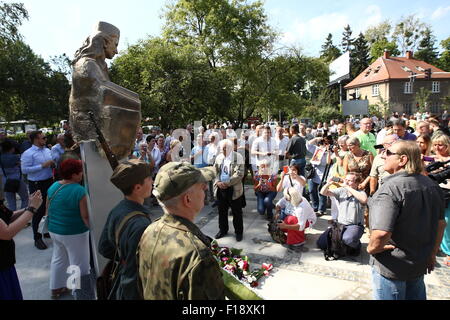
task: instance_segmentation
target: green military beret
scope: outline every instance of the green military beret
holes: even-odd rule
[[[115,169],[112,175],[110,180],[118,189],[123,190],[133,186],[142,182],[146,178],[152,175],[152,169],[150,165],[145,162],[136,159],[132,159],[119,164]]]
[[[171,162],[161,167],[155,179],[153,193],[160,201],[168,200],[182,194],[192,186],[197,183],[201,183],[210,181],[215,178],[216,174],[214,168],[209,167],[198,169],[194,166],[185,162]]]

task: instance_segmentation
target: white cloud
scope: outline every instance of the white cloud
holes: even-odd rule
[[[366,8],[365,12],[366,16],[363,29],[367,29],[368,27],[377,25],[381,23],[382,21],[382,15],[380,7],[376,5],[371,5]]]
[[[446,7],[440,7],[434,11],[431,17],[434,20],[440,19],[441,18],[448,14],[450,11],[450,6]]]
[[[338,13],[332,13],[315,17],[303,22],[296,20],[290,29],[292,30],[284,33],[282,39],[283,43],[291,44],[297,42],[307,43],[310,41],[324,40],[329,33],[342,32],[345,25],[349,24],[349,19],[346,15]]]

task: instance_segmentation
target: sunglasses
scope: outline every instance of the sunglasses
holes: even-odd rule
[[[391,156],[392,155],[398,155],[398,153],[391,152],[389,149],[386,149],[385,152],[387,157]]]

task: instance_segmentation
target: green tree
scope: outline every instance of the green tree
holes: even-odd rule
[[[22,3],[5,3],[4,1],[0,1],[0,39],[11,41],[21,40],[21,36],[17,29],[21,25],[23,20],[27,20],[29,17],[27,11]]]
[[[203,55],[213,72],[220,72],[231,82],[231,107],[226,110],[227,114],[226,119],[235,122],[239,126],[259,107],[270,87],[286,70],[273,70],[271,59],[276,55],[273,48],[273,44],[276,38],[276,34],[268,25],[262,2],[256,1],[249,4],[243,0],[182,0],[168,6],[165,14],[166,22],[163,31],[164,38],[180,46],[193,46]]]
[[[421,87],[416,93],[416,100],[418,104],[418,109],[420,112],[424,112],[427,111],[427,110],[429,99],[431,95],[431,91],[423,87]]]
[[[372,111],[375,111],[380,114],[386,121],[392,108],[392,103],[382,98],[381,95],[378,98],[379,102],[377,104],[373,105],[369,105],[369,111],[371,115],[372,113]],[[371,107],[372,106],[375,110],[372,110]]]
[[[370,45],[380,41],[386,40],[389,38],[391,31],[392,27],[390,21],[386,20],[381,23],[375,26],[370,27],[365,31],[364,36]]]
[[[395,41],[390,42],[386,39],[381,39],[383,40],[379,40],[372,44],[370,49],[371,63],[373,62],[380,57],[383,56],[384,52],[387,51],[389,52],[391,56],[399,56],[400,52],[397,45]]]
[[[67,117],[68,110],[67,106],[68,102],[70,86],[65,76],[58,72],[53,71],[47,63],[33,52],[30,47],[20,40],[14,41],[0,39],[0,116],[4,118],[8,121],[20,118],[34,119],[47,124],[57,121],[63,116]]]
[[[363,34],[361,32],[358,37],[354,42],[354,49],[352,50],[350,55],[351,59],[351,77],[354,78],[367,68],[369,65],[369,48],[368,43]]]
[[[395,41],[391,41],[389,40],[392,27],[389,20],[386,20],[376,26],[370,27],[365,31],[364,36],[368,43],[370,47],[370,54],[371,58],[370,63],[372,63],[377,59],[383,55],[385,51],[389,52],[391,56],[397,56],[401,54]]]
[[[220,71],[212,72],[209,66],[198,51],[197,53],[194,47],[180,47],[158,38],[141,41],[135,45],[129,47],[124,54],[114,60],[111,69],[111,80],[138,93],[142,103],[142,113],[144,118],[150,117],[164,129],[185,127],[188,122],[199,120],[210,121],[213,114],[218,119],[223,118],[230,105],[230,96],[227,90],[231,90],[231,86]]]
[[[415,59],[421,60],[433,65],[437,62],[438,58],[438,52],[436,46],[435,48],[436,39],[434,35],[433,34],[431,29],[427,28],[423,33],[423,37],[419,44],[418,50],[414,55]]]
[[[443,52],[442,52],[438,61],[437,62],[437,66],[441,69],[447,72],[450,72],[450,37],[448,37],[448,38],[441,41],[441,47],[443,48]]]
[[[320,52],[320,58],[321,58],[327,63],[329,63],[338,58],[341,54],[341,52],[338,47],[333,44],[332,34],[330,33],[329,33],[326,39],[324,44],[322,45],[322,49]]]
[[[352,51],[354,43],[354,39],[350,36],[352,36],[352,31],[350,26],[349,25],[345,25],[343,35],[341,43],[342,52],[344,53],[348,51]]]
[[[404,18],[402,16],[401,20],[397,24],[393,33],[393,38],[398,44],[402,54],[406,54],[406,51],[416,51],[416,50],[425,30],[429,27],[414,15],[411,15]]]

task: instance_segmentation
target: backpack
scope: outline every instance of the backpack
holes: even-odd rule
[[[305,178],[308,179],[313,179],[315,174],[315,170],[314,166],[310,163],[307,163],[304,170],[305,170]]]
[[[278,221],[273,220],[268,223],[268,231],[274,241],[281,244],[286,244],[287,238],[286,234],[278,227],[277,222]]]
[[[338,259],[347,255],[347,246],[343,243],[342,238],[345,226],[345,225],[337,222],[333,222],[332,226],[327,231],[326,240],[327,238],[327,247],[324,251],[324,256],[326,261],[334,260],[338,260]]]
[[[136,216],[143,216],[149,218],[143,213],[138,211],[134,211],[127,214],[122,220],[118,226],[115,231],[115,240],[116,248],[113,260],[108,260],[101,274],[97,279],[96,283],[97,287],[97,300],[109,300],[112,289],[117,278],[117,272],[119,264],[122,262],[121,256],[119,248],[119,241],[121,233],[128,221],[132,218]],[[116,260],[117,256],[120,260],[120,262]]]

